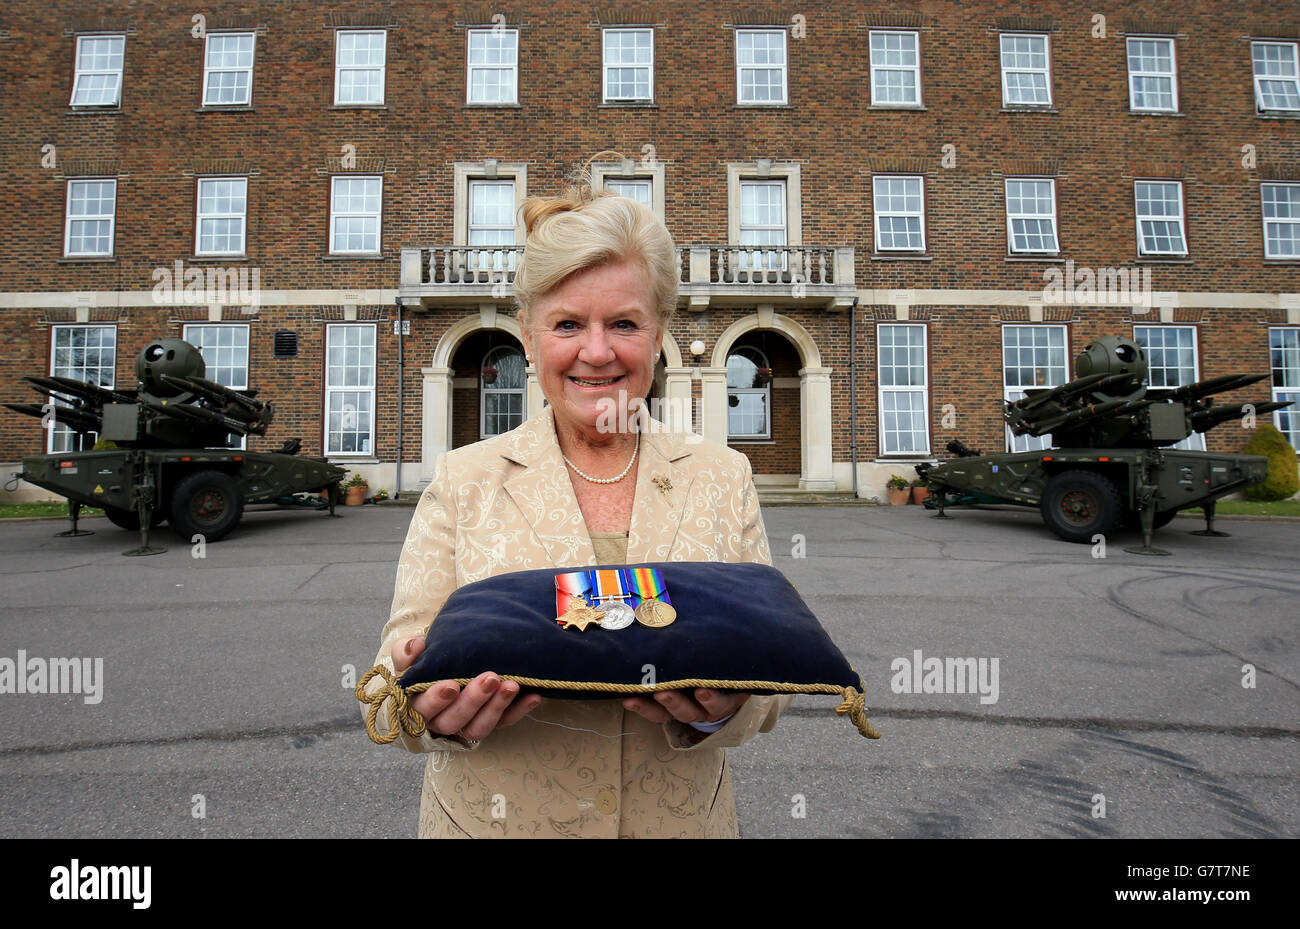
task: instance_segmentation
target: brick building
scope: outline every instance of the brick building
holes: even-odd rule
[[[940,455],[953,437],[989,451],[1010,445],[998,408],[1021,389],[1066,381],[1074,354],[1099,334],[1128,333],[1152,348],[1153,383],[1175,384],[1237,370],[1274,375],[1233,400],[1300,398],[1300,20],[1271,2],[1128,3],[1110,13],[1073,0],[759,5],[520,3],[497,7],[407,2],[232,2],[199,7],[152,0],[12,0],[0,8],[0,208],[17,220],[0,246],[0,377],[5,401],[32,401],[19,376],[46,372],[133,387],[135,354],[160,334],[200,344],[214,380],[259,388],[278,408],[271,432],[248,447],[271,450],[293,436],[387,489],[418,490],[442,451],[513,427],[542,401],[520,349],[509,281],[523,243],[516,208],[529,193],[554,193],[571,169],[602,149],[626,155],[595,164],[599,184],[648,203],[664,217],[681,252],[682,293],[653,389],[663,412],[691,410],[693,428],[748,454],[761,483],[847,490],[878,496],[888,475]],[[70,446],[73,435],[6,411],[0,414],[0,463]],[[1229,425],[1207,436],[1213,448],[1238,448],[1245,436]],[[1300,416],[1274,416],[1296,444]]]

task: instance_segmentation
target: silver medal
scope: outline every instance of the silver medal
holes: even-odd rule
[[[621,601],[609,599],[601,601],[598,607],[605,615],[600,624],[602,628],[610,630],[620,630],[632,625],[635,620],[635,613],[629,605]]]

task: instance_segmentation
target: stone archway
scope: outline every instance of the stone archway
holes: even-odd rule
[[[741,336],[756,329],[765,329],[781,334],[793,345],[800,358],[799,379],[800,467],[799,488],[809,490],[836,490],[832,464],[832,410],[830,380],[832,369],[823,366],[819,348],[810,333],[794,319],[775,313],[773,308],[760,306],[755,313],[735,321],[717,338],[711,358],[712,365],[702,373],[703,430],[705,437],[722,444],[727,444],[727,405],[726,366],[729,353]]]
[[[504,332],[522,344],[522,332],[517,320],[512,316],[500,314],[494,304],[481,305],[477,314],[465,316],[450,326],[439,339],[434,351],[431,366],[423,368],[421,454],[420,478],[424,481],[431,481],[438,458],[452,447],[453,404],[452,361],[458,347],[474,333],[494,329]],[[528,366],[524,418],[541,407],[542,397],[533,366]]]

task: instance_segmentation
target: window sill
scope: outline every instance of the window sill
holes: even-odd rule
[[[348,464],[381,464],[380,459],[375,457],[370,453],[359,453],[331,453],[326,456],[327,462],[334,463],[335,461],[344,462]]]
[[[737,103],[732,105],[731,109],[736,110],[791,110],[795,109],[794,104],[784,103]]]
[[[117,260],[115,256],[64,256],[56,260],[60,264],[102,263],[111,263]]]
[[[872,104],[868,106],[868,110],[895,110],[924,111],[929,108],[922,104]]]
[[[1050,263],[1063,263],[1068,259],[1058,254],[1052,255],[1044,254],[1042,255],[1010,255],[1005,257],[1005,262],[1027,262]]]
[[[1195,262],[1187,256],[1170,256],[1166,257],[1154,256],[1140,256],[1135,259],[1135,263],[1140,264],[1178,264],[1189,265]]]
[[[94,113],[119,114],[123,112],[121,105],[107,106],[79,105],[70,105],[66,113],[71,114],[90,114]]]
[[[1295,257],[1281,258],[1265,258],[1261,261],[1265,266],[1274,265],[1281,265],[1288,266],[1300,264],[1300,256]]]
[[[201,113],[233,112],[254,112],[255,108],[250,104],[245,104],[241,105],[219,105],[201,106],[196,108],[194,112]]]
[[[250,257],[244,254],[233,254],[229,255],[194,255],[187,259],[191,262],[242,262],[251,261]]]
[[[1262,119],[1295,120],[1300,120],[1300,111],[1275,111],[1262,112],[1256,111],[1255,116]]]
[[[1057,114],[1061,111],[1051,105],[1032,105],[1016,106],[1003,106],[1000,111],[1003,113],[1034,113]]]
[[[344,105],[338,104],[333,104],[326,109],[335,111],[356,110],[388,110],[387,104],[348,104]]]
[[[919,457],[914,454],[885,455],[875,458],[872,463],[877,464],[886,464],[893,465],[926,463],[937,464],[937,458],[929,457],[929,453],[925,453]]]
[[[870,254],[870,260],[875,261],[918,261],[925,262],[934,261],[933,256],[921,253],[904,253],[874,252]]]
[[[355,254],[339,254],[327,253],[320,256],[320,260],[328,261],[383,260],[395,257],[389,254],[377,253]]]
[[[1154,110],[1136,110],[1130,109],[1130,115],[1138,116],[1177,117],[1184,118],[1188,115],[1184,112],[1178,111]]]
[[[597,108],[626,108],[659,109],[659,104],[653,101],[602,101]]]
[[[775,440],[769,439],[738,439],[728,438],[727,443],[729,446],[738,445],[773,445],[777,444]]]
[[[479,109],[510,108],[521,109],[524,107],[519,103],[497,102],[482,102],[480,103],[468,102],[462,106],[466,109]]]

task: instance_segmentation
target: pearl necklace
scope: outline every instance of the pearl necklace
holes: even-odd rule
[[[633,455],[625,468],[615,477],[602,479],[592,477],[581,470],[562,452],[562,457],[566,464],[581,477],[590,482],[600,484],[610,484],[618,482],[626,476],[635,462],[639,451],[639,439],[641,434],[637,431]]]

